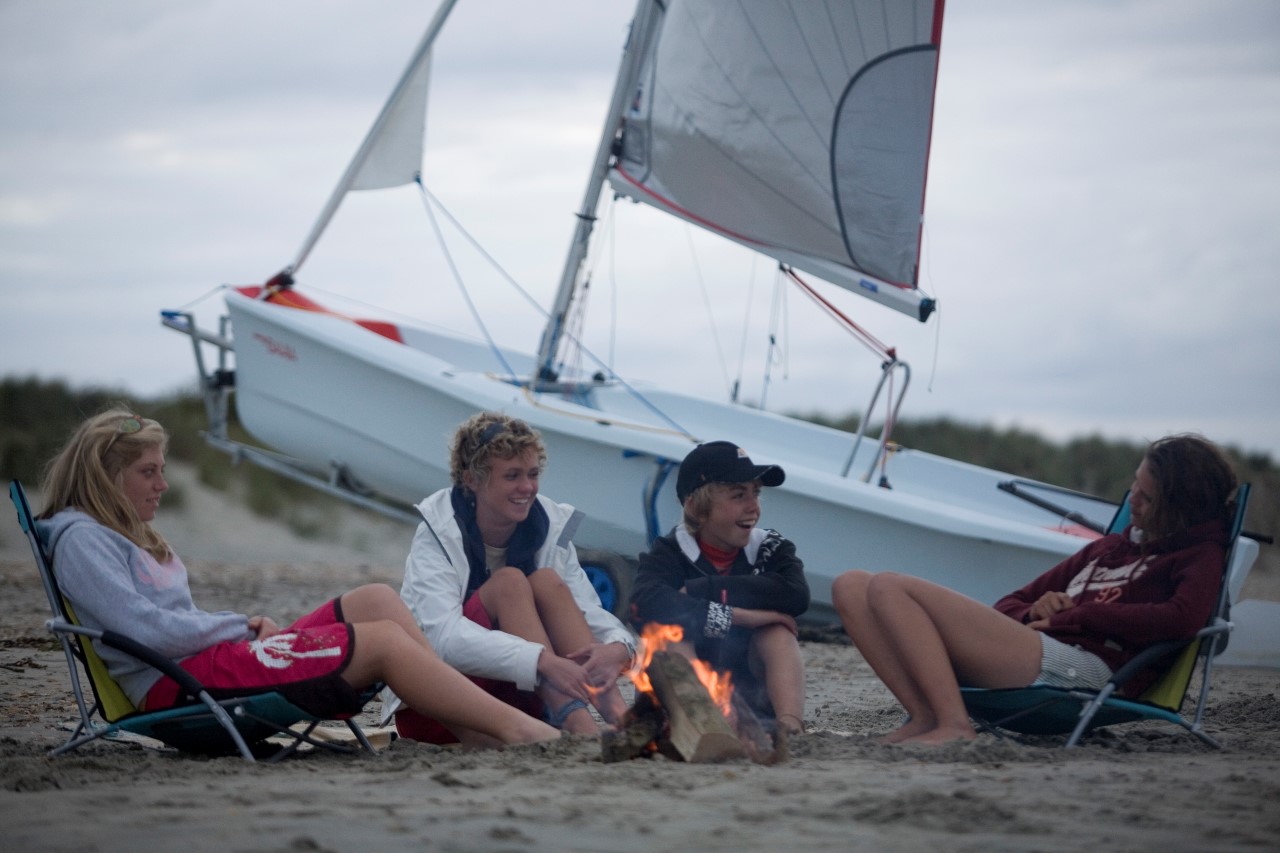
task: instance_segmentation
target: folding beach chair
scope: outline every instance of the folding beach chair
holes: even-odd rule
[[[1157,720],[1177,724],[1214,748],[1222,746],[1201,729],[1210,684],[1214,657],[1225,649],[1233,625],[1229,620],[1230,597],[1229,574],[1250,491],[1249,483],[1240,486],[1218,603],[1208,625],[1190,639],[1167,641],[1151,646],[1119,669],[1100,691],[1042,686],[1008,689],[962,688],[962,696],[969,714],[980,729],[999,734],[999,730],[1038,735],[1070,734],[1065,747],[1072,748],[1091,729],[1142,720]],[[1133,675],[1168,659],[1169,665],[1162,676],[1137,699],[1125,699],[1115,695]],[[1198,660],[1203,662],[1200,693],[1194,716],[1189,720],[1180,714]],[[1127,495],[1107,532],[1121,531],[1130,519]]]
[[[277,692],[215,701],[196,679],[171,660],[119,633],[81,627],[58,586],[56,576],[21,483],[13,480],[9,489],[21,527],[28,539],[54,616],[45,625],[59,640],[65,655],[80,719],[69,740],[49,753],[54,757],[93,740],[126,732],[152,738],[184,752],[212,755],[239,754],[252,763],[257,754],[270,762],[281,760],[305,744],[342,752],[356,752],[355,745],[317,737],[316,728],[322,720],[295,706]],[[140,712],[107,672],[107,668],[94,649],[92,639],[128,653],[174,679],[195,703],[153,712]],[[356,721],[348,719],[346,723],[359,746],[371,753],[376,752]],[[83,669],[96,702],[88,706],[77,661]]]

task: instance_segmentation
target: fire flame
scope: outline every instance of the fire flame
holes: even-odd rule
[[[634,666],[629,673],[629,677],[637,690],[653,696],[654,692],[646,671],[655,653],[665,650],[669,645],[683,641],[683,630],[681,626],[650,623],[644,627],[640,637],[639,649]],[[732,687],[730,673],[719,672],[703,661],[692,658],[690,662],[697,677],[721,712],[728,719],[732,717]]]

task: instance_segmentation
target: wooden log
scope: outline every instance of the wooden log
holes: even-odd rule
[[[678,653],[664,651],[656,653],[645,671],[651,682],[659,704],[667,717],[667,744],[682,760],[692,763],[716,762],[745,756],[743,745],[698,678],[687,659]]]
[[[735,690],[731,699],[732,713],[730,721],[748,756],[755,763],[770,765],[785,761],[787,756],[786,732],[779,727],[766,727],[740,693]]]
[[[601,737],[602,758],[605,763],[613,763],[650,755],[662,733],[665,726],[665,715],[649,694],[637,692],[635,704],[624,715],[615,731],[607,732]]]

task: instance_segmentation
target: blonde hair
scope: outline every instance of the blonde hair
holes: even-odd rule
[[[103,525],[125,537],[160,561],[170,559],[172,551],[162,536],[139,517],[136,510],[123,491],[124,470],[138,460],[147,449],[158,447],[163,454],[167,449],[169,435],[158,422],[140,417],[127,408],[116,406],[88,419],[77,428],[63,448],[46,466],[42,484],[45,506],[39,517],[47,519],[66,508],[80,509]]]
[[[716,497],[737,486],[748,485],[759,481],[749,481],[745,483],[725,483],[713,481],[700,486],[688,495],[683,506],[683,521],[686,528],[691,535],[696,536],[701,527],[710,516],[712,504]]]
[[[459,486],[464,485],[464,477],[469,472],[476,482],[483,483],[489,476],[494,459],[512,459],[531,450],[536,452],[540,466],[545,468],[547,460],[546,450],[539,434],[524,421],[495,412],[486,411],[476,414],[458,427],[451,442],[450,468],[453,483]]]

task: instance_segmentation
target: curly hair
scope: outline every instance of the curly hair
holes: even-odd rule
[[[39,517],[46,519],[67,508],[79,509],[103,525],[123,536],[162,562],[169,559],[173,552],[162,536],[139,517],[136,510],[124,493],[124,470],[138,460],[146,450],[157,446],[163,452],[167,451],[169,434],[158,422],[136,415],[129,409],[117,405],[84,421],[75,431],[59,453],[47,463],[42,480],[45,507]]]
[[[536,452],[540,466],[545,468],[547,460],[546,450],[539,433],[523,421],[497,412],[485,411],[474,415],[456,429],[450,448],[450,465],[452,482],[458,486],[464,485],[465,474],[470,473],[476,482],[485,482],[490,474],[493,459],[512,459],[531,450]]]
[[[1234,515],[1238,484],[1236,475],[1222,451],[1209,440],[1198,434],[1187,433],[1164,437],[1151,443],[1143,457],[1158,487],[1148,522],[1152,538],[1162,537],[1211,520],[1220,519],[1229,522]]]

